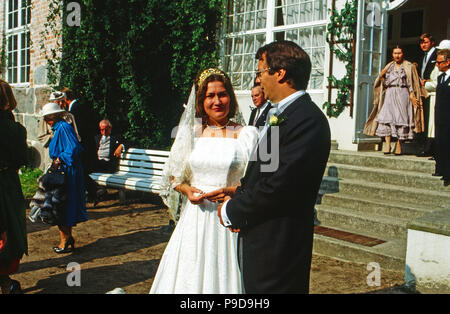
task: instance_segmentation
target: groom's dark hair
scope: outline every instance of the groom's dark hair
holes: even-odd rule
[[[311,72],[311,63],[309,55],[299,46],[295,43],[291,41],[276,41],[259,48],[256,54],[256,59],[261,60],[263,55],[265,54],[266,63],[270,69],[269,74],[273,74],[278,70],[282,69],[286,70],[286,80],[295,90],[306,90],[309,80]]]

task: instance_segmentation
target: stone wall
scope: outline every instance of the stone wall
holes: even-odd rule
[[[15,114],[16,120],[25,126],[27,130],[27,137],[28,143],[33,154],[32,166],[43,169],[49,161],[48,150],[42,146],[38,139],[38,123],[41,118],[39,114],[42,108],[48,101],[51,90],[51,88],[45,86],[43,87],[27,87],[13,88],[14,94],[16,98],[18,105],[14,112]]]
[[[47,81],[46,63],[47,65],[45,54],[50,55],[49,50],[56,47],[57,39],[53,33],[43,38],[41,33],[45,30],[44,25],[47,21],[47,17],[49,13],[49,0],[31,0],[31,17],[29,29],[32,45],[30,48],[30,82],[26,84],[12,84],[13,89],[18,105],[14,112],[17,121],[23,124],[27,130],[27,136],[28,142],[33,153],[33,166],[43,168],[49,160],[48,153],[48,149],[44,148],[38,140],[38,122],[40,118],[39,114],[43,106],[48,102],[49,96],[52,90]],[[6,1],[0,1],[0,46],[5,36],[6,22]],[[4,79],[5,75],[1,72],[0,77]],[[43,41],[44,49],[40,48]],[[61,27],[60,20],[57,27]],[[6,47],[1,48],[6,50]]]

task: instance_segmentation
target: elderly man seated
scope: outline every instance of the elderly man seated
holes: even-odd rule
[[[119,135],[111,135],[112,125],[109,120],[104,119],[99,122],[99,126],[100,134],[96,135],[94,139],[96,144],[97,158],[94,164],[94,172],[112,173],[117,171],[119,158],[125,149],[124,139]],[[94,200],[94,206],[100,201],[107,192],[105,188],[97,187],[96,200]]]
[[[96,167],[96,171],[101,172],[112,173],[117,170],[119,158],[124,150],[125,149],[124,142],[123,138],[119,135],[111,135],[112,125],[109,120],[105,119],[99,122],[99,126],[100,134],[95,136],[95,141],[97,154]]]

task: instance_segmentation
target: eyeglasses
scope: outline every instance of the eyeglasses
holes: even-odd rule
[[[263,72],[271,70],[271,68],[267,68],[260,70],[256,70],[255,73],[256,77],[259,78],[260,78]]]
[[[448,60],[444,60],[442,61],[437,61],[434,63],[439,64],[449,61]]]

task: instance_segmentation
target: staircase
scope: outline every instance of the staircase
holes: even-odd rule
[[[330,156],[316,207],[321,225],[316,227],[314,239],[314,253],[330,256],[340,259],[366,264],[376,261],[382,269],[404,270],[405,264],[407,232],[407,222],[430,211],[450,209],[450,187],[444,187],[441,179],[430,175],[434,172],[434,161],[413,156],[405,156],[385,155],[381,152],[356,152],[332,150]]]

